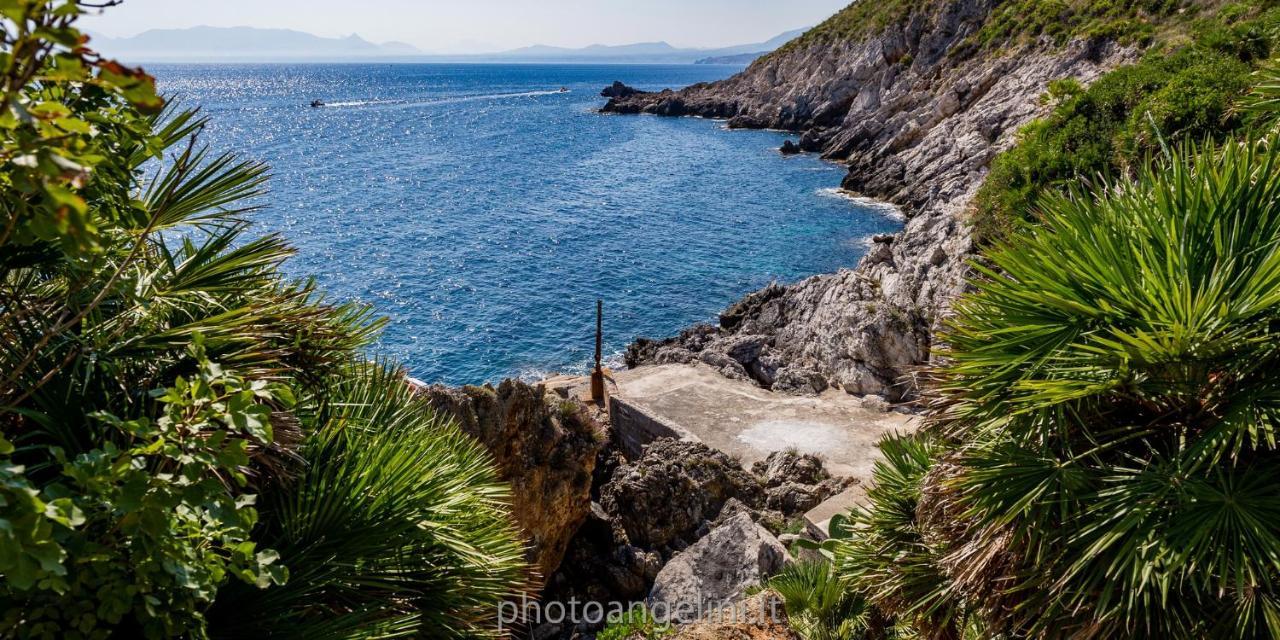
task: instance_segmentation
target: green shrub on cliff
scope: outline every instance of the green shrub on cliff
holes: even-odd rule
[[[350,637],[390,637],[411,629],[429,629],[433,638],[475,637],[475,624],[493,620],[497,603],[524,585],[523,548],[506,522],[507,489],[500,487],[488,455],[454,425],[435,416],[425,401],[417,398],[398,371],[378,364],[359,363],[335,378],[296,413],[306,436],[297,452],[308,463],[287,489],[263,497],[269,514],[255,536],[275,550],[292,575],[288,583],[263,591],[246,584],[230,584],[219,596],[210,615],[216,637],[264,637],[309,640]]]
[[[1193,0],[997,0],[982,26],[968,38],[968,51],[990,51],[1016,48],[1047,37],[1059,47],[1074,38],[1107,38],[1127,44],[1147,44],[1159,30],[1172,22],[1185,23],[1216,3]],[[878,2],[854,2],[779,50],[784,53],[800,47],[837,42],[856,42],[878,34],[891,25],[904,24],[916,14],[940,15],[945,7],[964,4],[948,0],[882,0]]]
[[[788,565],[778,574],[768,580],[768,588],[778,594],[783,600],[789,626],[804,640],[858,640],[864,637],[868,624],[869,607],[864,599],[849,589],[832,563],[825,560],[802,560]]]
[[[325,304],[310,283],[286,280],[279,268],[291,251],[278,237],[247,238],[247,221],[267,179],[263,166],[207,153],[197,139],[204,122],[192,112],[166,111],[149,76],[91,53],[73,24],[81,9],[69,0],[0,1],[0,435],[0,636],[24,638],[201,637],[227,635],[225,624],[272,601],[277,623],[318,638],[408,634],[427,629],[438,636],[485,634],[489,622],[480,612],[523,583],[516,534],[500,502],[503,493],[477,446],[434,418],[387,371],[356,364],[379,327],[365,307]],[[320,541],[307,525],[341,512],[349,526],[376,525],[380,535],[362,535],[359,544],[333,530]],[[304,607],[288,598],[304,586],[320,590]],[[237,593],[253,596],[229,615],[224,599]]]
[[[674,634],[675,630],[671,625],[659,623],[647,607],[641,605],[631,607],[619,614],[610,616],[604,629],[597,634],[597,640],[658,640]]]
[[[1271,52],[1271,37],[1280,26],[1280,11],[1262,11],[1251,5],[1229,5],[1217,15],[1194,24],[1194,45],[1152,48],[1140,62],[1113,70],[1085,89],[1049,92],[1056,105],[1049,116],[1031,123],[1018,132],[1018,145],[994,159],[989,176],[979,193],[972,222],[977,242],[985,244],[1011,232],[1022,220],[1033,220],[1039,198],[1052,191],[1109,176],[1125,175],[1159,150],[1161,140],[1221,140],[1240,131],[1246,122],[1234,106],[1254,83],[1252,72]]]
[[[934,427],[963,442],[956,475],[945,487],[971,519],[965,530],[952,533],[956,561],[966,563],[966,592],[978,594],[996,624],[1047,638],[1082,632],[1097,637],[1256,637],[1280,635],[1280,499],[1276,442],[1280,423],[1280,289],[1280,153],[1273,139],[1175,153],[1166,163],[1139,170],[1139,177],[1092,193],[1046,199],[1041,229],[988,253],[994,269],[959,306],[940,391],[946,407]]]
[[[951,583],[942,566],[943,551],[936,540],[926,538],[927,526],[920,521],[923,482],[941,451],[938,440],[927,436],[889,435],[878,443],[882,458],[875,463],[866,507],[856,507],[851,513],[850,535],[836,545],[836,561],[841,577],[852,585],[854,591],[874,606],[883,626],[890,622],[917,630],[927,637],[959,638],[969,621],[964,601],[951,592]]]

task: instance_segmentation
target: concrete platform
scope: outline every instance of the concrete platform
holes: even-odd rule
[[[916,418],[896,412],[882,413],[863,408],[860,399],[835,389],[815,397],[800,397],[769,392],[744,381],[731,380],[702,365],[661,365],[616,372],[610,406],[615,428],[633,432],[638,439],[665,435],[698,440],[740,459],[745,467],[765,458],[772,452],[792,448],[821,457],[832,475],[856,477],[865,482],[879,453],[874,444],[886,433],[914,431]]]

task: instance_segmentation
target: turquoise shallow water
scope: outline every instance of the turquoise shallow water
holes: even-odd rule
[[[725,77],[737,69],[717,66],[381,65],[302,65],[160,66],[152,68],[163,91],[203,110],[213,119],[204,139],[213,146],[270,163],[273,175],[267,209],[256,216],[259,230],[282,232],[299,250],[287,269],[295,275],[314,275],[334,298],[366,300],[391,319],[378,350],[404,362],[416,378],[458,384],[585,369],[593,349],[594,299],[605,299],[606,353],[617,354],[636,336],[666,336],[694,322],[712,320],[731,301],[774,280],[789,281],[855,264],[871,234],[893,231],[901,225],[881,208],[860,205],[835,193],[844,170],[810,156],[784,157],[775,151],[785,135],[766,131],[727,131],[719,121],[599,115],[599,89],[618,78],[641,88],[675,87]],[[325,108],[308,108],[313,98],[327,102]]]

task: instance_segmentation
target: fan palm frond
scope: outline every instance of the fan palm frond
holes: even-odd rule
[[[932,429],[956,440],[963,470],[952,481],[973,522],[956,547],[973,557],[1017,558],[987,595],[1005,630],[1040,637],[1249,637],[1280,634],[1278,620],[1269,613],[1280,588],[1280,493],[1275,476],[1280,415],[1280,339],[1280,158],[1275,137],[1258,142],[1181,147],[1161,164],[1095,193],[1047,198],[1041,226],[991,251],[977,293],[962,301],[945,340],[949,345]]]
[[[263,536],[292,571],[290,583],[261,593],[242,587],[220,599],[213,618],[220,637],[273,637],[306,639],[396,637],[389,629],[430,629],[434,638],[480,637],[492,632],[498,604],[525,580],[524,550],[507,512],[507,489],[498,483],[487,453],[449,422],[438,417],[426,403],[415,398],[399,373],[383,365],[360,363],[314,400],[313,409],[302,417],[311,434],[301,450],[310,465],[289,491],[266,506],[268,527]]]

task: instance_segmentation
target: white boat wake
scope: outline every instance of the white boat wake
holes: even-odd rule
[[[350,108],[372,106],[395,106],[404,107],[427,106],[467,102],[553,95],[568,93],[568,90],[535,90],[520,92],[480,94],[476,95],[464,95],[427,100],[354,100],[322,103],[323,108]]]

